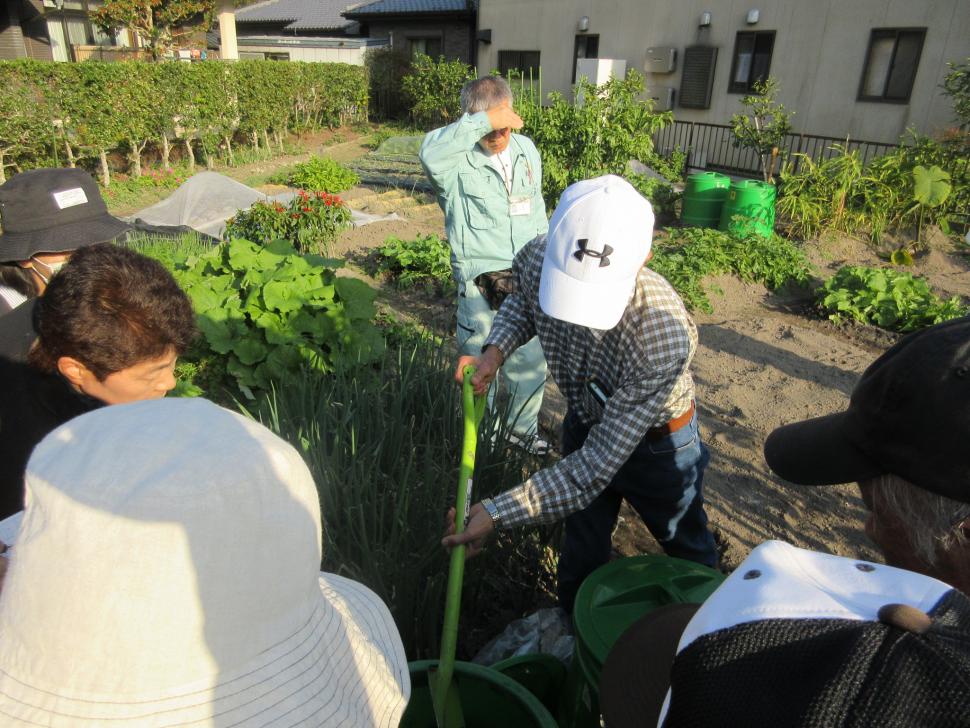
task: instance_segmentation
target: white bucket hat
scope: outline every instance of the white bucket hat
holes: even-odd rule
[[[564,191],[550,221],[539,291],[539,301],[542,311],[553,318],[596,329],[610,330],[620,321],[633,293],[638,275],[651,249],[654,221],[652,206],[625,180],[613,174],[572,184]]]
[[[259,424],[204,400],[165,399],[103,408],[62,425],[38,445],[27,467],[25,511],[0,599],[0,725],[87,726],[397,726],[411,691],[402,643],[387,608],[370,590],[346,578],[320,573],[321,531],[318,497],[311,475],[297,451]]]

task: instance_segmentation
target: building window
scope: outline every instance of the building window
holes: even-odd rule
[[[573,73],[572,82],[575,83],[578,64],[578,59],[589,58],[598,58],[598,47],[599,35],[592,35],[584,34],[575,36]]]
[[[857,100],[895,103],[908,103],[912,91],[927,28],[913,28],[911,29],[875,29],[871,32]]]
[[[737,33],[734,51],[728,93],[747,93],[752,90],[756,82],[765,82],[768,78],[776,31],[759,31],[755,32],[743,31]]]
[[[442,40],[440,36],[438,37],[408,37],[409,51],[412,58],[420,54],[423,54],[435,59],[439,58],[442,54]]]
[[[511,51],[505,50],[498,52],[498,58],[499,70],[502,75],[506,76],[513,71],[520,72],[523,76],[530,77],[538,77],[539,71],[540,51]]]
[[[265,52],[264,56],[265,60],[272,61],[281,61],[288,62],[290,59],[290,54],[287,52]]]

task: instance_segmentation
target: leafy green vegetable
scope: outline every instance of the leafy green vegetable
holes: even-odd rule
[[[811,274],[811,267],[802,251],[791,242],[776,235],[765,237],[753,233],[740,237],[716,230],[704,228],[672,229],[668,237],[656,240],[650,266],[666,278],[680,294],[689,308],[710,312],[712,308],[702,285],[702,279],[706,276],[732,272],[748,282],[757,281],[772,289],[780,287],[788,283],[806,284]]]
[[[379,265],[377,273],[386,273],[396,279],[399,288],[407,288],[417,285],[433,288],[445,295],[454,286],[450,261],[450,248],[447,242],[433,234],[417,236],[414,240],[405,240],[392,236],[387,238],[378,252]]]
[[[292,171],[273,180],[305,190],[315,192],[339,193],[351,188],[359,182],[359,178],[356,173],[330,158],[326,157],[313,157],[307,161],[297,164]]]
[[[847,318],[901,332],[911,331],[969,314],[970,308],[963,304],[958,296],[945,300],[933,294],[925,280],[909,273],[888,269],[851,266],[842,268],[818,290],[819,305],[832,321],[840,322]]]
[[[176,254],[169,256],[175,277],[191,298],[206,345],[203,355],[209,352],[225,356],[225,369],[243,393],[249,395],[298,372],[303,365],[325,372],[372,362],[383,353],[383,338],[373,322],[376,312],[373,302],[377,292],[358,280],[337,277],[333,269],[342,263],[313,255],[301,256],[286,240],[276,240],[265,247],[243,239],[235,239],[200,255]]]

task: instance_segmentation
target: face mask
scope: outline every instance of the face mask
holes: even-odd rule
[[[34,270],[39,277],[44,281],[45,285],[49,284],[50,278],[64,267],[68,261],[64,260],[49,264],[43,262],[32,256],[30,259],[35,265]],[[37,265],[43,266],[48,272],[47,277],[37,269]]]

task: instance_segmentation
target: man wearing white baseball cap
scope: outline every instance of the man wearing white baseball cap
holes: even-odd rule
[[[515,291],[503,304],[479,357],[460,357],[456,378],[467,364],[476,365],[475,391],[483,392],[509,354],[537,334],[553,376],[569,405],[563,426],[563,459],[510,491],[472,506],[468,526],[462,535],[446,535],[445,546],[468,542],[474,555],[494,529],[566,519],[566,530],[558,567],[559,603],[569,612],[582,579],[609,559],[612,531],[624,498],[633,506],[668,554],[715,567],[718,558],[703,506],[702,478],[709,457],[698,432],[689,366],[697,346],[697,330],[678,295],[664,278],[644,266],[650,255],[654,218],[650,203],[622,178],[606,176],[573,184],[563,194],[551,220],[548,236],[539,236],[517,255],[514,263]]]

